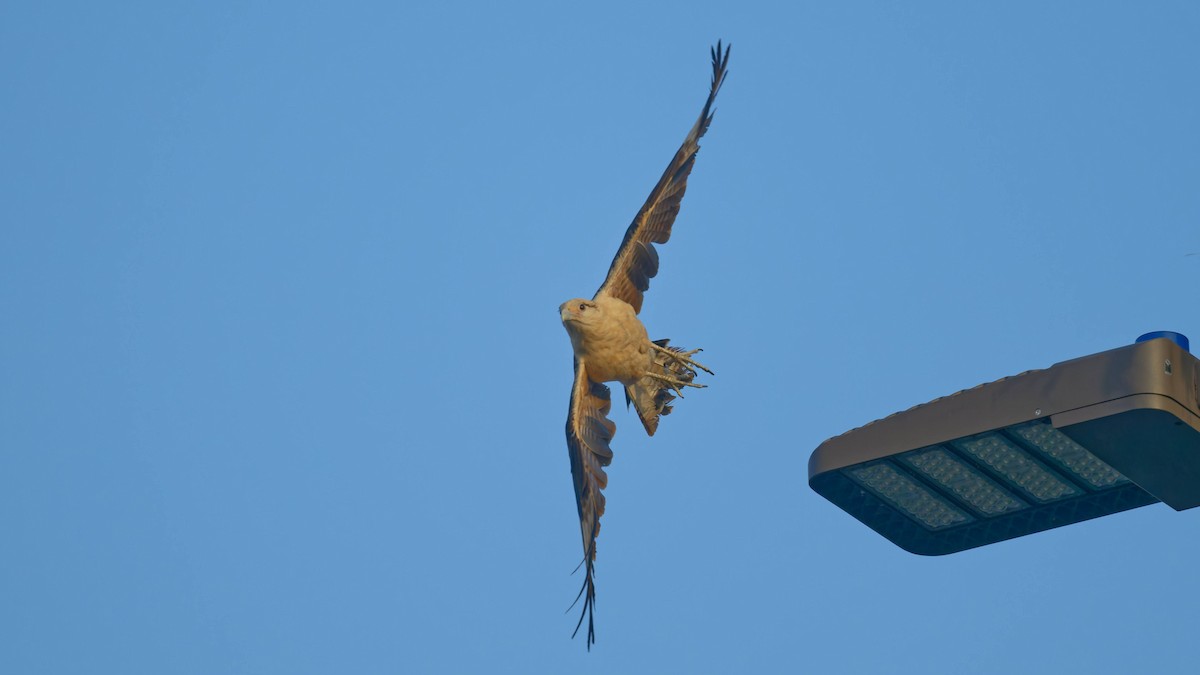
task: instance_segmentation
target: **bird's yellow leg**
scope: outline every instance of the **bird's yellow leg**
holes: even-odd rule
[[[663,347],[658,345],[650,341],[652,348],[670,358],[700,369],[711,375],[714,374],[709,368],[693,360],[691,356],[703,350],[698,348],[689,351],[677,352],[669,348]]]
[[[706,388],[707,385],[684,381],[661,374],[650,372],[646,372],[644,376],[649,377],[666,384],[671,387],[679,398],[684,398],[679,387],[685,387]]]

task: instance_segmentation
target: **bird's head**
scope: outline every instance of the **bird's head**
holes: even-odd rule
[[[568,301],[559,306],[560,317],[563,324],[567,329],[569,333],[584,330],[598,318],[600,311],[597,303],[590,300],[576,298]]]

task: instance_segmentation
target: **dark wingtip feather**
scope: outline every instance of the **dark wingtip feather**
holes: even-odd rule
[[[722,43],[720,39],[715,47],[710,47],[713,71],[710,86],[710,92],[699,119],[688,139],[694,143],[703,137],[712,121],[715,110],[713,106],[716,97],[728,74],[728,60],[732,45],[725,45],[722,51]]]
[[[594,578],[594,562],[595,542],[594,538],[580,565],[585,567],[585,578],[579,593],[567,611],[569,612],[583,597],[584,603],[580,617],[571,637],[575,638],[583,624],[584,618],[588,619],[588,631],[585,645],[589,653],[591,645],[595,643],[594,616],[595,595]]]
[[[731,45],[726,45],[724,50],[722,50],[722,42],[720,39],[715,48],[710,48],[713,67],[713,76],[711,85],[714,90],[719,89],[720,85],[727,73],[727,68]]]

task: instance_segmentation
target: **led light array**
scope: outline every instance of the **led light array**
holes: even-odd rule
[[[854,481],[929,530],[944,530],[984,519],[994,518],[1129,483],[1126,478],[1045,421],[1035,421],[912,451],[889,459],[846,468],[844,472]]]

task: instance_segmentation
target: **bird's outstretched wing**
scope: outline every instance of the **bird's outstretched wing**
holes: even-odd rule
[[[698,142],[704,135],[713,117],[712,105],[726,75],[729,47],[723,49],[720,41],[711,51],[713,72],[710,91],[700,116],[628,229],[607,274],[608,275],[596,294],[606,293],[627,302],[639,313],[643,300],[643,293],[658,270],[658,256],[653,244],[667,242],[681,203],[699,146]]]
[[[566,434],[583,541],[585,577],[579,596],[584,602],[580,619],[573,634],[577,634],[586,617],[588,625],[587,648],[595,642],[593,612],[595,598],[594,574],[595,544],[605,506],[605,499],[601,491],[607,485],[607,476],[603,468],[611,463],[612,455],[609,443],[615,431],[615,424],[606,417],[611,405],[608,386],[593,382],[588,378],[585,365],[576,358],[574,386],[572,390],[566,427]]]

